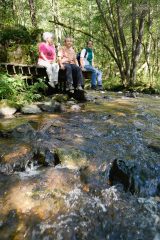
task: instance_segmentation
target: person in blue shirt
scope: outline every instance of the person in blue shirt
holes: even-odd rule
[[[87,47],[83,49],[82,50],[80,56],[80,62],[82,70],[92,71],[91,80],[91,89],[96,90],[103,90],[102,83],[102,72],[98,69],[94,67],[94,58],[93,47],[93,43],[90,39],[87,43]]]

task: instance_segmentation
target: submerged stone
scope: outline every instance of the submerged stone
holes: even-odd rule
[[[9,150],[4,153],[0,160],[0,171],[1,173],[10,174],[16,171],[25,171],[25,169],[27,166],[28,162],[32,160],[33,158],[33,152],[31,147],[27,145],[21,144],[22,145],[16,144],[18,145],[14,147],[16,148],[10,151]]]
[[[130,167],[124,162],[126,161],[118,160],[117,159],[113,161],[110,171],[109,176],[109,180],[112,186],[113,185],[120,183],[124,186],[124,190],[127,191],[131,191],[129,192],[134,193],[135,191],[134,181],[132,169],[133,168],[132,166]]]
[[[66,167],[70,169],[78,169],[80,168],[88,165],[87,157],[84,152],[81,151],[77,149],[71,148],[57,148],[56,150],[55,148],[55,153],[58,157],[61,164]]]

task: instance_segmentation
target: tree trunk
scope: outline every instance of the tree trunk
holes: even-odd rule
[[[35,28],[37,28],[36,12],[35,3],[35,1],[33,0],[28,0],[29,2],[30,15],[31,19],[32,26]]]
[[[59,7],[58,0],[52,0],[52,5],[54,20],[57,21],[55,20],[59,21],[61,19],[60,16]],[[58,25],[54,25],[54,31],[57,43],[58,42],[60,42],[62,37],[62,30],[60,26]]]
[[[117,31],[113,22],[112,18],[113,14],[110,5],[110,1],[107,2],[107,8],[109,13],[109,17],[110,23],[109,22],[104,11],[102,7],[101,2],[100,0],[96,0],[97,5],[100,13],[101,13],[102,18],[104,21],[104,23],[112,39],[113,44],[116,55],[115,57],[115,55],[111,49],[110,47],[109,49],[110,51],[108,52],[112,53],[111,55],[114,59],[117,65],[121,76],[122,82],[122,84],[125,80],[125,76],[123,66],[122,58],[122,54],[121,52],[119,40],[117,35]]]
[[[116,3],[117,19],[118,23],[118,27],[120,39],[122,47],[122,51],[125,64],[125,77],[128,84],[130,77],[130,64],[128,52],[128,49],[125,36],[124,33],[123,27],[123,23],[122,18],[120,12],[120,8],[119,1],[117,0]]]
[[[139,27],[137,35],[137,40],[136,37],[136,21],[135,4],[133,0],[132,9],[132,42],[132,67],[130,80],[130,84],[131,86],[135,84],[136,80],[137,65],[141,52],[142,45],[142,41],[144,29],[144,23],[146,14],[146,10],[142,10],[139,20]]]

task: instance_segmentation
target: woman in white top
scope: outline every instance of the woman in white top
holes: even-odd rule
[[[85,48],[81,51],[80,60],[81,68],[83,69],[87,69],[85,70],[90,71],[92,72],[91,81],[91,89],[92,89],[96,90],[98,86],[98,90],[103,90],[102,83],[102,72],[96,68],[94,66],[94,59],[93,46],[93,42],[91,40],[87,42],[87,47]]]

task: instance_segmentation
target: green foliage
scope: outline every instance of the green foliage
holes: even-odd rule
[[[105,82],[104,80],[104,87],[106,90],[113,91],[119,91],[123,89],[124,88],[121,82],[121,80],[119,76],[111,76],[113,77],[109,77]]]
[[[157,77],[156,77],[154,89],[155,89],[156,93],[160,94],[160,74],[157,74]]]
[[[28,85],[28,84],[22,77],[18,75],[14,77],[9,77],[5,74],[0,74],[0,99],[7,99],[13,101],[14,103],[21,104],[32,102],[38,100],[40,100],[43,96],[42,92],[47,89],[47,86],[42,79],[38,79],[38,82],[36,82],[32,85]]]
[[[29,33],[27,29],[23,26],[19,25],[21,26],[11,27],[7,27],[1,30],[0,33],[0,43],[4,45],[4,44],[15,43],[29,43],[31,42],[31,38]]]
[[[37,44],[33,45],[30,45],[29,50],[30,55],[31,63],[34,64],[37,62],[38,56],[38,48]]]
[[[115,50],[115,46],[119,46],[122,50],[122,43],[120,36],[119,25],[122,27],[126,42],[126,46],[124,49],[128,50],[129,63],[131,67],[133,43],[132,38],[132,3],[135,3],[136,29],[137,44],[138,42],[138,32],[140,20],[139,19],[143,10],[146,12],[142,42],[141,49],[136,68],[137,73],[141,66],[148,61],[152,74],[151,74],[154,79],[152,83],[150,77],[145,78],[145,83],[139,82],[139,78],[138,74],[135,76],[137,77],[132,83],[137,87],[147,88],[152,87],[157,91],[159,91],[159,77],[157,74],[160,68],[159,59],[160,55],[159,40],[159,36],[160,32],[159,28],[160,20],[159,14],[160,8],[160,2],[157,0],[147,1],[143,0],[131,1],[124,0],[100,1],[71,0],[47,1],[38,0],[34,1],[36,9],[36,15],[37,29],[33,28],[30,13],[30,6],[28,0],[18,1],[19,0],[11,1],[7,0],[2,3],[0,7],[2,14],[2,26],[12,26],[0,31],[0,43],[6,43],[6,45],[13,46],[17,43],[31,44],[32,45],[28,48],[31,59],[31,63],[36,63],[38,55],[37,47],[37,43],[41,41],[41,34],[43,31],[52,31],[55,35],[55,43],[63,44],[63,40],[66,35],[70,35],[75,39],[74,46],[75,50],[78,52],[86,45],[86,41],[90,38],[89,34],[93,35],[95,58],[95,64],[103,71],[104,83],[107,89],[114,89],[121,86],[121,80],[117,77],[115,77],[115,71],[117,76],[117,72],[121,73],[115,60],[110,52],[106,47],[106,45],[117,58],[117,53]],[[120,43],[115,44],[109,31],[106,25],[106,21],[112,31],[112,27],[114,27],[116,31],[112,35],[117,34]],[[55,19],[68,26],[67,28],[48,21]],[[123,73],[126,73],[125,68],[124,51],[121,52],[122,64],[124,69]],[[121,24],[118,24],[117,6],[119,6],[121,20]],[[1,53],[0,61],[5,61],[4,53]],[[82,31],[89,33],[88,35],[74,30],[75,29],[79,29]],[[98,1],[102,8],[100,12],[98,5]],[[25,58],[24,63],[30,63]],[[19,27],[14,27],[15,24],[19,24]],[[129,85],[131,81],[127,80]],[[143,76],[143,70],[141,72]]]
[[[33,43],[35,43],[41,41],[41,36],[43,32],[43,29],[32,29],[30,33],[30,36]]]

